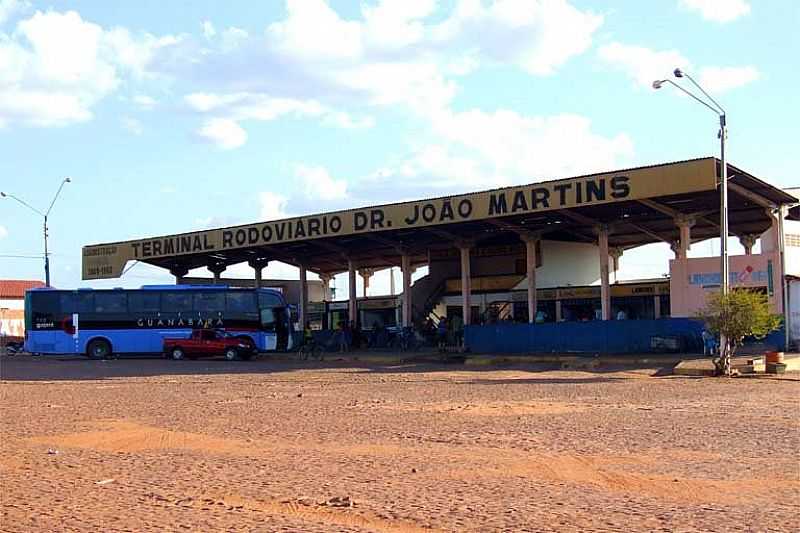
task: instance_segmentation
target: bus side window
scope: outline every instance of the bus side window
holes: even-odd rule
[[[37,292],[32,293],[33,309],[33,321],[40,324],[53,323],[59,322],[61,318],[60,299],[59,294],[55,292]]]
[[[94,313],[94,294],[90,292],[86,291],[79,291],[75,297],[76,305],[75,312],[80,313]]]
[[[276,321],[274,310],[271,308],[265,308],[261,310],[261,322],[262,326],[265,331],[275,331]]]
[[[217,313],[224,312],[225,308],[225,293],[218,290],[212,291],[203,291],[194,293],[194,301],[193,310],[198,312],[209,313]]]
[[[226,294],[227,303],[226,308],[227,313],[252,313],[256,312],[256,305],[255,294],[250,291],[231,291]]]

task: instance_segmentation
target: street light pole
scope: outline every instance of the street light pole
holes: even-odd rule
[[[63,187],[66,183],[71,183],[71,179],[67,176],[61,183],[46,212],[43,212],[10,193],[0,192],[0,197],[6,197],[11,198],[43,217],[44,254],[45,283],[47,288],[51,286],[50,279],[50,267],[48,245],[48,217],[56,201],[60,194]]]
[[[689,74],[679,69],[674,69],[674,75],[678,78],[686,78],[705,95],[711,103],[705,101],[683,87],[668,79],[654,81],[652,85],[654,89],[660,89],[664,83],[669,83],[718,115],[720,127],[718,134],[720,141],[721,176],[720,181],[720,228],[721,252],[720,262],[721,274],[720,287],[722,295],[727,295],[729,291],[730,278],[729,273],[728,230],[728,199],[726,151],[727,127],[726,113],[723,107],[699,85]]]
[[[730,278],[729,269],[728,234],[728,197],[726,151],[727,127],[726,113],[723,107],[696,82],[691,76],[677,67],[673,73],[676,78],[686,77],[708,100],[707,102],[680,85],[668,79],[654,81],[652,85],[654,89],[660,89],[664,83],[669,83],[718,115],[720,128],[718,134],[720,141],[720,228],[720,292],[723,297],[729,293]],[[727,376],[730,372],[730,355],[727,349],[727,339],[721,332],[720,337],[721,356],[724,367],[723,371]]]

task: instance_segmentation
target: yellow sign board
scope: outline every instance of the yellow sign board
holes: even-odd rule
[[[591,175],[492,190],[469,194],[298,217],[218,229],[107,244],[84,246],[82,279],[116,278],[120,276],[127,262],[131,260],[148,260],[253,247],[268,247],[274,244],[328,237],[442,225],[531,213],[711,190],[716,187],[716,163],[713,157],[688,162]]]

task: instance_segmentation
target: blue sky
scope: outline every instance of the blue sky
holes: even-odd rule
[[[718,154],[715,116],[668,87],[656,93],[648,84],[679,66],[692,73],[725,105],[729,115],[731,162],[778,186],[797,186],[796,100],[799,4],[793,1],[703,0],[616,1],[452,0],[153,2],[49,1],[0,0],[0,188],[44,209],[64,176],[72,178],[51,215],[52,282],[63,287],[80,286],[80,249],[83,245],[367,204],[459,192],[617,168]],[[35,214],[5,198],[0,203],[0,278],[41,278],[41,225]],[[631,276],[666,273],[669,254],[662,245],[623,255],[622,265]],[[134,285],[167,279],[159,270],[142,265],[109,285]],[[270,275],[291,275],[291,269],[274,265]],[[707,256],[712,246],[698,245],[693,253]]]

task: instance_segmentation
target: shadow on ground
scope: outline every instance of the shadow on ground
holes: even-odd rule
[[[91,360],[78,356],[44,356],[17,355],[13,356],[0,356],[0,379],[7,381],[65,381],[98,380],[126,377],[149,377],[179,375],[273,374],[300,371],[307,369],[388,374],[432,373],[446,371],[470,372],[470,378],[458,382],[479,384],[508,385],[527,383],[592,383],[625,380],[624,376],[598,376],[598,374],[617,373],[630,369],[644,370],[647,375],[657,376],[671,374],[671,367],[642,365],[628,366],[618,364],[584,369],[575,369],[575,378],[519,379],[481,379],[479,375],[494,371],[510,370],[534,373],[553,371],[561,368],[559,363],[535,363],[506,365],[472,366],[464,365],[463,358],[455,358],[449,362],[437,361],[415,361],[400,363],[377,363],[332,357],[322,361],[300,361],[262,357],[249,361],[228,361],[221,359],[208,359],[175,361],[149,356],[127,356],[106,360]]]

